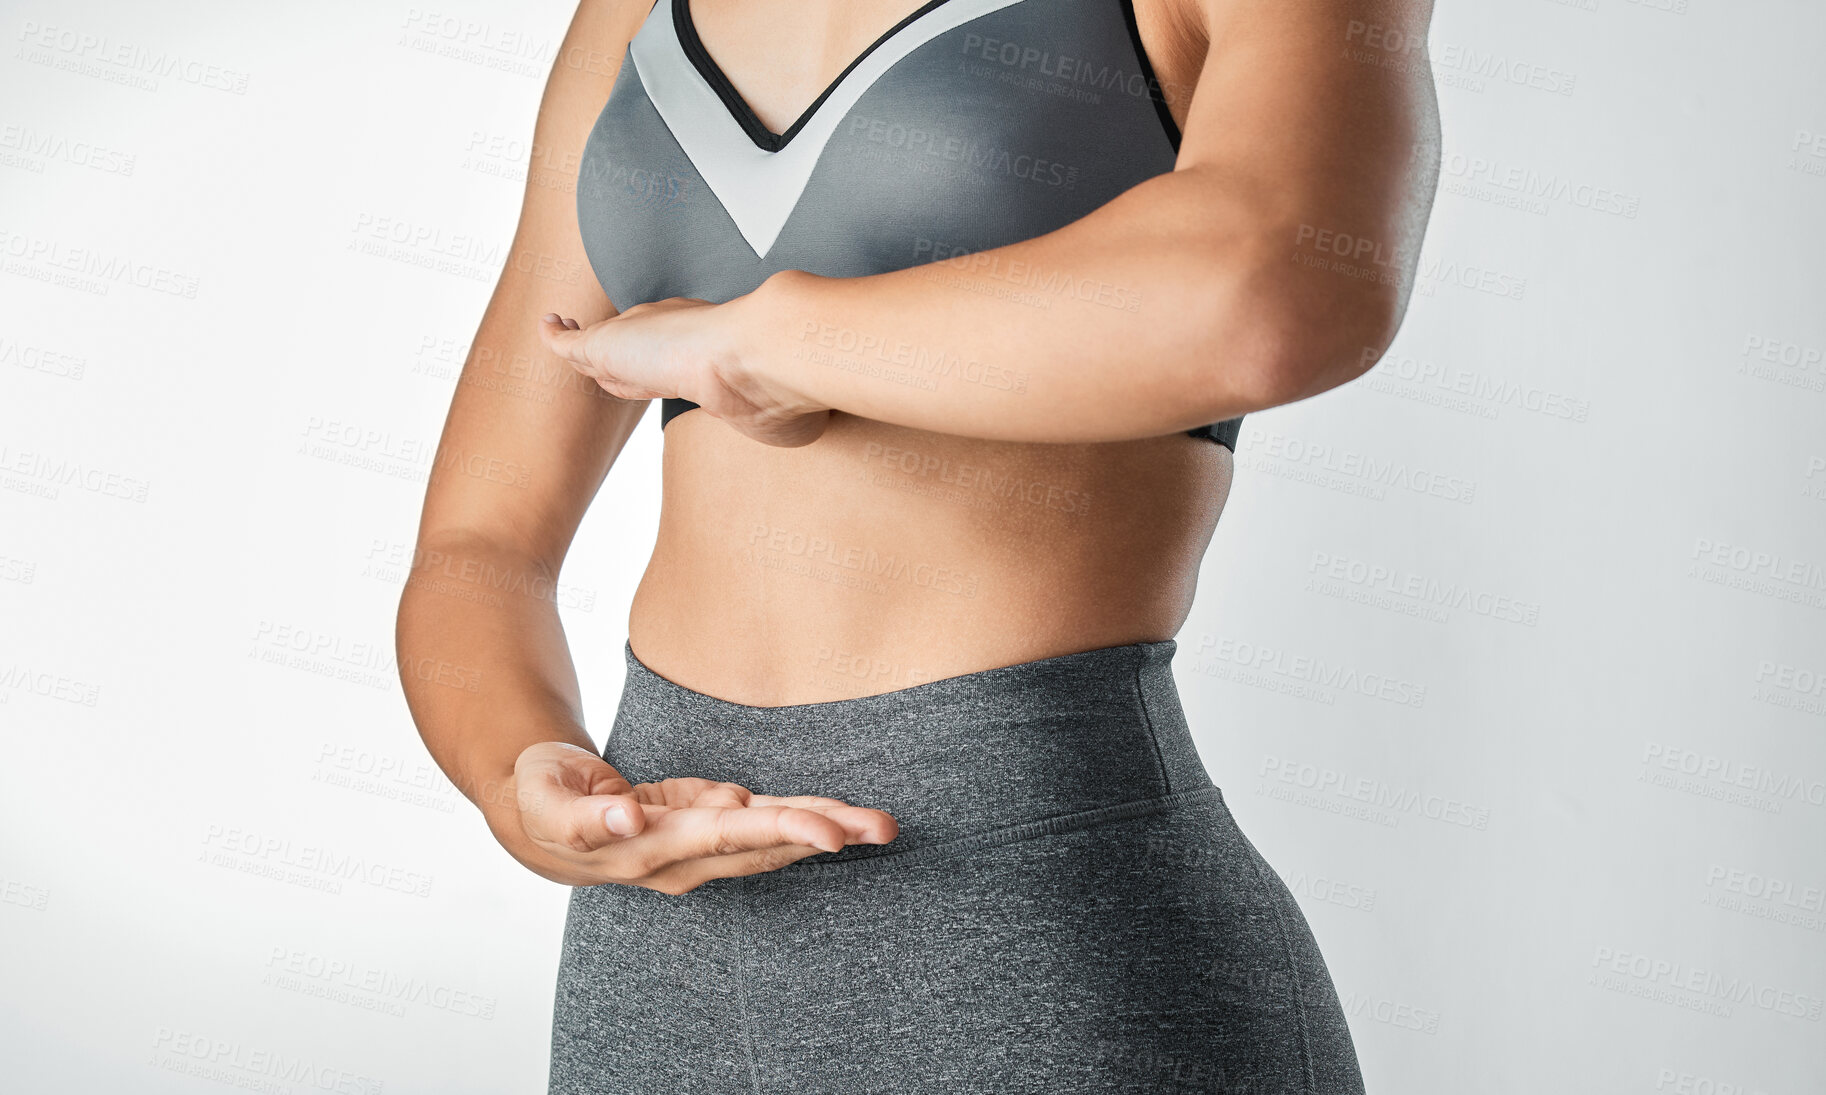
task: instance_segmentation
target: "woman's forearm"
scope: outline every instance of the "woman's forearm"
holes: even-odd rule
[[[556,575],[540,564],[495,544],[470,541],[421,544],[400,602],[396,630],[396,657],[407,703],[427,749],[452,783],[482,812],[492,832],[511,855],[541,876],[566,882],[558,865],[529,841],[519,827],[513,769],[521,752],[536,742],[561,740],[595,752],[583,725],[579,687],[555,602]]]
[[[798,402],[910,427],[989,439],[1038,442],[1096,442],[1156,436],[1226,419],[1312,394],[1359,373],[1365,348],[1391,335],[1395,293],[1298,265],[1298,217],[1279,215],[1197,168],[1151,178],[1079,221],[1031,240],[864,278],[825,278],[788,270],[732,304],[726,374],[737,387],[786,388]]]

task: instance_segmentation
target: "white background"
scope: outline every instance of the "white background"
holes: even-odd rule
[[[1175,664],[1204,759],[1247,831],[1300,897],[1342,994],[1372,1092],[1803,1093],[1826,1088],[1826,394],[1826,99],[1826,9],[1816,2],[1447,0],[1429,42],[1445,120],[1445,166],[1414,305],[1390,357],[1358,383],[1247,418],[1233,490]],[[87,3],[0,4],[0,1004],[0,1089],[22,1092],[541,1092],[565,891],[512,863],[425,755],[397,688],[390,631],[431,447],[515,220],[537,97],[572,8],[566,3]],[[652,410],[592,509],[564,573],[565,620],[599,737],[619,695],[626,610],[656,527],[659,430]]]

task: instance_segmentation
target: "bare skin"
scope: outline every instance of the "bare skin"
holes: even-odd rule
[[[1430,84],[1340,56],[1375,24],[1424,36],[1429,4],[1367,0],[1136,0],[1139,31],[1184,137],[1178,170],[1140,185],[1081,221],[995,254],[1128,287],[1148,305],[1139,315],[1086,305],[1027,310],[908,271],[851,280],[788,273],[723,306],[675,299],[616,310],[588,275],[566,284],[525,271],[584,262],[561,168],[574,165],[648,0],[584,0],[565,46],[597,62],[554,70],[536,130],[536,162],[514,251],[548,261],[510,264],[484,318],[464,379],[484,379],[491,360],[530,358],[548,401],[473,382],[458,387],[420,525],[421,561],[401,603],[398,650],[409,702],[428,747],[512,855],[541,875],[576,886],[618,881],[680,894],[714,877],[756,873],[850,843],[891,841],[894,819],[863,804],[765,797],[764,790],[687,780],[633,788],[598,757],[582,725],[577,683],[549,592],[578,522],[649,399],[677,395],[702,404],[665,428],[661,530],[629,615],[629,641],[640,660],[673,682],[738,703],[767,707],[848,698],[1058,654],[1175,636],[1191,607],[1198,569],[1231,486],[1232,454],[1184,429],[1316,395],[1362,374],[1391,339],[1405,306],[1436,171],[1437,124]],[[778,133],[876,36],[920,5],[915,0],[693,0],[699,36],[761,120]],[[903,342],[940,336],[949,350],[1024,371],[1024,397],[970,383],[921,392],[803,363],[801,332],[835,323]],[[1378,241],[1397,276],[1368,282],[1288,260],[1313,244],[1314,227]],[[445,688],[408,668],[433,662],[486,667],[479,692]],[[476,472],[475,453],[525,469],[513,482]],[[493,606],[449,591],[464,584],[497,592]],[[609,830],[608,807],[626,812],[625,833]]]

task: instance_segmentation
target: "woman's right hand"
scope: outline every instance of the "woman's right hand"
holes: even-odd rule
[[[514,783],[519,822],[528,839],[580,878],[571,885],[614,883],[640,886],[673,895],[688,893],[710,879],[764,873],[816,854],[839,851],[849,843],[885,844],[897,837],[898,823],[887,813],[820,796],[775,796],[756,794],[740,785],[697,778],[676,778],[633,786],[596,753],[565,742],[547,741],[528,746],[516,759]]]

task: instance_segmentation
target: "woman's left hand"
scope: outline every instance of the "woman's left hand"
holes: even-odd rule
[[[741,314],[736,301],[718,305],[701,299],[677,297],[641,304],[587,327],[551,313],[542,318],[539,331],[547,347],[610,394],[623,399],[683,398],[748,436],[775,447],[799,447],[817,440],[828,423],[830,409],[815,405],[762,376],[739,354]]]

